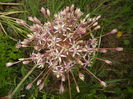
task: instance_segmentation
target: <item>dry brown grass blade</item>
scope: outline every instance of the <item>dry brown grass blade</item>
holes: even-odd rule
[[[0,15],[8,15],[12,14],[23,13],[27,11],[13,11],[11,12],[0,12]]]
[[[12,5],[10,6],[15,5],[17,6],[18,5],[23,5],[20,3],[6,3],[0,2],[0,5]]]
[[[3,26],[1,22],[0,23],[0,27],[4,34],[5,33],[7,35],[8,35]],[[9,38],[15,41],[18,41],[10,36],[9,37]]]

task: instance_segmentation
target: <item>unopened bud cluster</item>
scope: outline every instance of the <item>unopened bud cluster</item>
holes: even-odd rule
[[[45,23],[41,22],[40,20],[35,17],[29,17],[28,20],[34,23],[30,27],[25,21],[21,20],[17,20],[17,23],[27,28],[32,32],[26,36],[28,37],[22,41],[19,41],[17,48],[24,47],[33,47],[33,51],[29,58],[22,58],[17,62],[11,63],[7,63],[7,67],[15,64],[21,62],[25,64],[33,63],[39,66],[37,67],[40,68],[40,73],[34,81],[30,83],[29,84],[26,88],[26,89],[30,89],[35,81],[39,87],[40,90],[44,88],[46,79],[49,75],[54,75],[57,79],[61,81],[60,88],[59,86],[59,91],[62,93],[64,90],[64,82],[68,80],[74,80],[76,87],[77,91],[80,92],[78,85],[75,78],[75,74],[73,72],[74,69],[80,73],[77,75],[83,82],[85,79],[85,74],[80,71],[79,66],[84,69],[91,65],[93,62],[94,56],[96,52],[106,53],[107,52],[113,50],[117,51],[121,51],[124,49],[119,47],[117,48],[97,48],[98,46],[99,41],[99,37],[94,37],[94,33],[99,29],[100,29],[100,24],[99,26],[98,21],[101,17],[102,16],[93,17],[95,18],[90,18],[89,14],[84,17],[80,17],[84,15],[83,14],[79,8],[75,8],[73,4],[72,6],[68,7],[67,7],[62,11],[54,15],[54,19],[51,18],[51,14],[49,10],[41,7],[41,11],[43,15],[48,21]],[[99,58],[95,58],[102,61],[108,64],[109,64],[113,63],[111,61]],[[117,33],[117,29],[115,29],[110,32],[102,36]],[[99,83],[104,86],[106,86],[106,83],[100,80],[99,79]],[[84,40],[84,38],[85,37],[88,39]],[[70,79],[68,77],[69,74]]]

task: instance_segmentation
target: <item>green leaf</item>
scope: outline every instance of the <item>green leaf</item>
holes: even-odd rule
[[[42,98],[45,99],[46,99],[46,96],[48,95],[44,94]]]
[[[23,67],[22,65],[21,69],[21,73],[24,77],[27,73],[27,70],[24,65]]]
[[[130,41],[128,40],[124,40],[124,45],[129,45],[130,43]]]
[[[52,97],[49,99],[55,99],[55,98],[52,94]]]

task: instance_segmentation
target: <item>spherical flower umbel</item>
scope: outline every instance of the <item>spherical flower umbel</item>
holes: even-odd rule
[[[45,23],[41,22],[40,20],[35,17],[28,17],[29,21],[33,22],[33,25],[29,26],[25,21],[21,20],[17,20],[17,23],[27,28],[32,32],[26,36],[28,37],[22,41],[19,41],[19,44],[17,48],[24,47],[29,47],[29,46],[33,47],[33,51],[29,58],[22,58],[17,62],[11,63],[7,63],[7,67],[15,64],[21,62],[24,64],[34,63],[35,64],[40,68],[40,72],[33,82],[30,82],[26,89],[30,89],[31,88],[33,83],[36,82],[39,87],[40,90],[44,89],[46,78],[47,80],[49,75],[53,75],[55,77],[61,82],[59,86],[59,90],[61,94],[64,90],[64,81],[68,81],[70,87],[70,81],[74,81],[75,85],[76,83],[76,88],[77,92],[80,92],[80,90],[77,82],[75,76],[78,76],[83,82],[85,79],[85,72],[82,72],[84,70],[89,74],[98,80],[99,83],[104,86],[107,86],[106,83],[101,80],[97,77],[88,69],[87,69],[93,62],[94,58],[98,60],[102,61],[110,65],[112,62],[108,60],[99,58],[95,56],[96,52],[106,53],[106,52],[114,50],[117,51],[122,51],[123,49],[119,47],[117,48],[98,48],[99,40],[100,37],[95,37],[94,34],[97,30],[101,28],[102,27],[98,24],[98,20],[102,17],[101,16],[93,17],[95,18],[90,18],[89,14],[84,17],[84,18],[80,16],[83,16],[83,12],[78,8],[74,8],[74,5],[67,7],[62,11],[54,15],[54,19],[51,18],[51,14],[49,10],[41,7],[41,11],[44,16],[48,21]],[[102,36],[113,34],[117,32],[117,29],[113,29],[112,31]],[[73,71],[77,71],[79,73],[74,73]],[[85,41],[84,37],[86,37]],[[81,70],[82,67],[82,71]]]

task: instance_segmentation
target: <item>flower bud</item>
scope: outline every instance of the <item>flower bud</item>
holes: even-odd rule
[[[33,17],[28,17],[28,20],[32,22],[34,22],[34,21]]]
[[[42,90],[44,87],[44,82],[39,85],[39,90]]]
[[[118,32],[118,30],[117,29],[113,29],[110,33],[109,31],[109,34],[114,34]]]
[[[75,11],[75,13],[78,19],[83,15],[83,14],[78,7]]]
[[[74,12],[74,4],[72,4],[70,8],[71,13],[73,10]]]
[[[98,25],[98,22],[96,22],[92,25],[94,26]]]
[[[64,12],[63,10],[61,13],[62,16],[65,16],[66,14],[65,10]],[[57,18],[59,16],[55,14],[55,18]]]
[[[98,26],[95,27],[94,30],[97,30],[101,28],[102,27],[98,25]]]
[[[43,81],[41,79],[37,81],[37,86],[41,84],[40,83]]]
[[[92,18],[88,18],[87,21],[89,24],[92,20]]]
[[[79,77],[83,82],[85,78],[84,74],[80,73],[79,72]]]
[[[30,38],[28,39],[31,39],[35,36],[32,34],[31,34],[26,35]]]
[[[79,12],[80,14],[80,9],[78,8],[76,8],[75,12],[76,16]]]
[[[102,48],[101,49],[97,50],[102,53],[106,53],[108,51],[106,49]]]
[[[88,24],[89,23],[85,22],[79,25],[80,27],[85,28]]]
[[[30,30],[33,32],[39,32],[43,29],[42,28],[40,25],[36,24],[32,26],[30,26]]]
[[[25,97],[27,95],[22,94],[24,95],[21,95],[21,97]]]
[[[96,20],[95,16],[93,19],[92,17],[92,22],[95,22]]]
[[[21,63],[25,64],[29,64],[30,61],[24,61]]]
[[[107,87],[107,85],[104,81],[100,81],[100,83],[103,87]]]
[[[22,47],[28,47],[26,45],[22,45]]]
[[[123,48],[122,47],[118,47],[114,49],[117,51],[123,51]]]
[[[34,46],[34,47],[35,50],[39,50],[41,48],[38,46]]]
[[[44,16],[46,15],[46,11],[42,6],[41,11]]]
[[[65,76],[63,74],[61,80],[64,81],[65,81]]]
[[[21,59],[17,59],[20,61],[26,60],[23,58],[19,58]]]
[[[101,15],[100,15],[96,17],[96,20],[99,20],[101,17]]]
[[[41,24],[41,21],[35,17],[34,18],[34,22],[37,24]]]
[[[47,14],[50,18],[50,12],[48,8],[47,10]]]
[[[22,47],[21,41],[19,40],[16,45],[16,49],[17,47],[18,49]]]
[[[28,41],[30,40],[24,39],[25,40],[21,42],[21,44],[26,45],[30,42]]]
[[[41,24],[41,21],[35,17],[34,18],[32,17],[28,17],[28,20],[37,24]]]
[[[16,24],[17,23],[20,25],[25,26],[26,24],[26,22],[22,20],[16,20]]]
[[[80,90],[78,86],[76,86],[76,89],[79,94]]]
[[[76,30],[77,33],[80,34],[85,34],[86,32],[86,28],[78,27]]]
[[[58,74],[55,76],[58,78],[61,76]]]
[[[5,66],[9,67],[15,64],[11,62],[5,64],[7,65]]]
[[[112,62],[108,60],[104,60],[104,62],[108,64],[112,64]]]
[[[69,11],[69,7],[67,6],[65,10],[66,13],[70,12]]]
[[[33,83],[29,83],[26,87],[27,90],[31,89],[31,88],[33,85]]]

